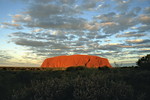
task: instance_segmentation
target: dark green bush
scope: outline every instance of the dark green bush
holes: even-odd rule
[[[150,54],[147,54],[147,56],[145,56],[139,59],[136,63],[139,67],[150,69]]]
[[[98,67],[98,70],[109,70],[110,68],[106,66],[102,66],[104,67]]]
[[[16,75],[16,81],[23,83],[29,83],[33,77],[32,72],[28,71],[19,71]]]
[[[70,67],[69,67],[65,70],[68,71],[75,71],[87,69],[86,68],[85,66],[72,66]]]

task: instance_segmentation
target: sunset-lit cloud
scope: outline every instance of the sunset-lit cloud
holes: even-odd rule
[[[126,33],[115,36],[118,37],[140,37],[145,36],[147,35],[143,33],[133,32],[126,32]]]
[[[149,26],[150,22],[150,16],[145,15],[141,15],[139,18],[140,22],[144,24],[148,24]]]
[[[150,43],[150,39],[144,39],[146,40],[140,39],[136,39],[134,40],[126,40],[126,42],[131,43],[141,44],[142,43]]]

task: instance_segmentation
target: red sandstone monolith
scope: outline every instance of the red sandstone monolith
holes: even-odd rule
[[[58,56],[50,58],[45,59],[41,66],[42,67],[53,67],[51,68],[56,67],[65,67],[65,68],[73,66],[84,66],[90,68],[94,67],[95,68],[102,67],[106,66],[111,68],[112,67],[109,62],[108,59],[96,56],[90,55],[72,55],[66,56],[68,55],[64,55],[62,56]]]

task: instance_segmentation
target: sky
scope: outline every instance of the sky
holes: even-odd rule
[[[44,59],[56,56],[65,55],[83,54],[86,55],[94,55],[102,57],[107,58],[113,66],[115,61],[119,66],[128,66],[135,65],[137,60],[142,57],[150,53],[150,0],[0,0],[0,62],[0,66],[33,67],[39,67]]]

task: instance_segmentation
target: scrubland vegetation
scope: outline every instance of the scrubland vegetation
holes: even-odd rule
[[[55,70],[48,68],[49,69],[37,68],[28,68],[27,70],[19,68],[14,69],[8,68],[0,68],[0,100],[149,100],[150,98],[150,94],[149,96],[150,90],[150,71],[148,65],[146,68],[141,66],[137,67],[131,67],[111,68],[111,69],[106,67],[102,68],[88,68],[80,66],[78,67],[70,67],[65,70]]]
[[[65,70],[55,70],[55,71],[48,69],[50,70],[17,70],[1,69],[0,72],[0,100],[149,100],[150,96],[149,97],[150,89],[150,70],[138,68],[131,67],[127,68],[111,68],[113,69],[106,68],[102,68],[96,69],[93,68],[89,69],[82,67],[71,67]]]

